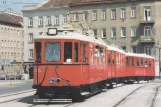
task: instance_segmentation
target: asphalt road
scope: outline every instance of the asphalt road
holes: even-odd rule
[[[161,106],[161,81],[157,82],[152,82],[148,83],[146,82],[137,84],[133,84],[125,85],[112,89],[110,89],[105,92],[100,93],[92,96],[88,98],[81,102],[73,103],[34,103],[33,100],[34,98],[35,100],[36,96],[34,96],[35,91],[27,92],[19,94],[13,95],[9,95],[4,97],[0,97],[0,107],[8,107],[12,106],[21,107],[62,107],[161,107],[160,104]]]
[[[14,84],[12,85],[0,86],[0,95],[5,94],[13,93],[27,90],[31,90],[32,89],[33,81],[28,81],[25,83]]]

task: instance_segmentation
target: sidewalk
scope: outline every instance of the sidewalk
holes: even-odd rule
[[[0,80],[0,86],[7,85],[11,85],[20,84],[24,84],[28,82],[32,82],[33,80],[34,79],[30,79],[28,80]]]

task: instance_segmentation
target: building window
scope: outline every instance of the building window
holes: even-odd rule
[[[78,21],[78,14],[74,14],[74,21]]]
[[[137,47],[133,46],[135,47],[132,47],[132,51],[133,53],[137,53]]]
[[[29,26],[33,26],[33,18],[29,18]]]
[[[126,18],[126,9],[125,8],[121,8],[121,18]]]
[[[131,15],[132,19],[134,17],[136,17],[136,7],[131,7]]]
[[[151,55],[151,46],[145,46],[144,49],[144,53],[148,55]]]
[[[83,21],[86,20],[87,20],[87,13],[88,12],[84,11],[83,18],[82,17]]]
[[[101,19],[104,20],[106,19],[106,10],[105,9],[101,11]]]
[[[47,25],[51,25],[51,16],[47,16]]]
[[[145,26],[144,29],[144,34],[145,36],[149,36],[153,33],[152,32],[151,26]]]
[[[66,24],[67,22],[67,15],[63,15],[63,23]]]
[[[97,11],[95,10],[93,11],[92,12],[92,20],[95,21],[97,20]]]
[[[127,28],[123,27],[121,29],[121,37],[126,37],[126,29]]]
[[[102,38],[106,38],[106,29],[102,29]]]
[[[1,47],[4,47],[4,44],[2,39],[1,43]]]
[[[55,16],[54,25],[59,25],[59,16]]]
[[[29,33],[29,37],[28,41],[29,43],[33,43],[33,33]]]
[[[33,59],[33,49],[29,49],[29,59]]]
[[[116,35],[116,28],[114,26],[111,30],[111,37],[115,37]]]
[[[147,6],[149,7],[145,7],[144,12],[144,20],[146,21],[150,21],[151,19],[151,7]]]
[[[43,17],[39,17],[39,26],[43,26]]]
[[[111,19],[116,19],[116,9],[111,9]]]
[[[137,29],[137,28],[138,27],[134,26],[132,27],[131,28],[131,37],[136,37]]]
[[[97,36],[97,29],[93,29],[94,35],[96,38]]]

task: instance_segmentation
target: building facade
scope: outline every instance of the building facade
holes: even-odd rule
[[[62,28],[65,29],[69,27],[68,22],[68,14],[69,10],[68,8],[70,1],[71,0],[65,0],[63,3],[58,0],[48,0],[48,1],[39,5],[30,5],[24,6],[23,11],[22,9],[23,14],[24,26],[24,61],[27,62],[31,63],[33,62],[33,58],[34,46],[33,41],[35,36],[41,36],[46,35],[48,27],[52,27],[60,29]]]
[[[159,59],[159,49],[161,46],[161,22],[161,17],[160,12],[161,8],[161,1],[153,0],[121,0],[123,1],[117,0],[106,0],[102,1],[98,0],[98,2],[97,2],[93,0],[79,0],[79,1],[71,3],[70,6],[70,22],[79,28],[89,28],[93,29],[95,36],[99,36],[100,37],[106,42],[110,45],[112,44],[116,45],[124,50],[131,52],[138,53],[145,53],[149,55],[154,56],[158,61]]]
[[[24,45],[23,47],[24,42],[23,27],[22,25],[23,17],[17,14],[5,11],[1,11],[0,14],[0,46],[0,68],[3,64],[3,66],[8,67],[4,70],[9,69],[13,72],[17,66],[18,65],[13,65],[11,64],[15,64],[23,62],[24,53],[23,51]]]

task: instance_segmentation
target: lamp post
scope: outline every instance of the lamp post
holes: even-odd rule
[[[161,48],[160,47],[156,47],[158,50],[159,48],[159,79],[161,79],[160,77],[161,75],[161,63],[160,54]]]

